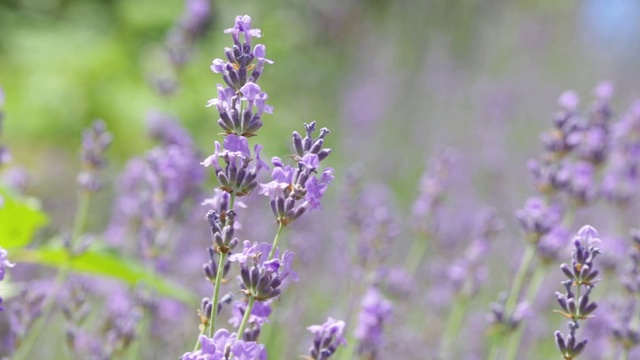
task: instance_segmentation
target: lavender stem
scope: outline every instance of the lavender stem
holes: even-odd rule
[[[512,286],[505,304],[505,313],[509,316],[513,313],[525,278],[533,259],[535,255],[535,247],[528,244],[515,277]],[[501,339],[497,339],[497,341],[493,342],[490,353],[493,354],[489,359],[497,360],[498,350],[499,344]]]
[[[251,314],[253,306],[256,300],[254,296],[250,295],[249,296],[249,301],[242,320],[237,333],[236,340],[241,340],[245,329]]]
[[[429,237],[427,236],[421,237],[416,237],[412,243],[410,250],[407,255],[405,262],[405,267],[408,274],[414,276],[417,271],[424,256],[427,250]]]
[[[526,292],[525,298],[529,303],[533,303],[544,281],[547,271],[548,266],[538,266],[533,272],[532,279]],[[512,360],[516,359],[521,339],[525,329],[525,324],[523,321],[510,338],[507,347],[507,351],[505,360]]]
[[[456,299],[449,315],[443,338],[442,357],[444,359],[451,358],[455,358],[455,354],[453,348],[454,341],[459,334],[464,318],[468,308],[469,298],[464,295],[459,295]]]
[[[281,223],[280,222],[278,230],[274,238],[271,249],[269,255],[268,260],[272,259],[275,253],[278,241],[283,230],[285,226]]]

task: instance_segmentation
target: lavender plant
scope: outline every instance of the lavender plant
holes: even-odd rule
[[[556,297],[562,310],[556,311],[568,319],[569,334],[565,337],[559,330],[554,333],[558,349],[565,360],[575,359],[584,349],[589,339],[578,341],[575,333],[580,326],[580,321],[590,318],[598,306],[596,302],[591,301],[589,296],[598,281],[597,277],[599,273],[593,263],[600,251],[595,244],[600,241],[598,233],[593,227],[587,225],[581,228],[573,242],[574,247],[572,255],[571,265],[562,264],[560,268],[568,279],[563,282],[566,293],[556,293]]]
[[[223,143],[215,142],[215,152],[201,163],[206,167],[212,167],[220,185],[215,199],[208,202],[218,211],[209,211],[206,216],[212,235],[212,244],[209,248],[209,260],[203,267],[206,276],[214,285],[213,297],[203,299],[199,310],[201,322],[199,339],[193,351],[183,355],[183,359],[217,358],[260,359],[266,358],[265,346],[258,343],[261,329],[271,312],[270,301],[280,296],[289,279],[297,280],[297,276],[292,270],[294,253],[285,249],[281,256],[277,246],[284,228],[308,211],[320,209],[320,201],[333,177],[331,168],[325,168],[318,177],[319,163],[330,154],[331,149],[324,149],[324,137],[329,133],[329,129],[322,128],[318,137],[314,139],[315,123],[305,124],[306,138],[293,132],[293,143],[296,153],[290,157],[296,164],[295,168],[286,164],[277,156],[272,159],[273,169],[271,182],[260,185],[260,192],[268,197],[278,228],[272,244],[244,241],[242,251],[233,253],[239,242],[235,234],[238,212],[236,198],[248,196],[259,186],[258,177],[261,171],[270,167],[260,159],[261,144],[255,144],[252,153],[248,138],[253,137],[263,124],[261,119],[264,113],[272,113],[272,109],[266,102],[268,96],[257,84],[265,63],[274,63],[265,58],[265,46],[260,43],[251,48],[252,37],[261,37],[260,30],[251,28],[251,17],[237,16],[234,27],[226,30],[232,36],[234,47],[225,49],[226,60],[215,59],[211,68],[213,72],[222,74],[226,87],[218,83],[218,98],[210,100],[208,106],[215,106],[220,116],[218,123],[226,133]],[[220,289],[225,276],[230,270],[230,262],[239,264],[238,281],[243,298],[232,305],[233,313],[230,323],[238,328],[232,333],[224,329],[216,329],[217,316],[221,309]]]

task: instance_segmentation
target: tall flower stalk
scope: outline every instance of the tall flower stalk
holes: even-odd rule
[[[287,250],[279,252],[278,243],[285,228],[305,213],[320,208],[320,201],[333,178],[333,168],[320,169],[320,164],[332,151],[324,147],[324,139],[330,130],[322,128],[316,138],[316,123],[305,124],[305,137],[293,131],[293,146],[295,153],[290,157],[296,165],[286,165],[278,156],[272,159],[272,181],[262,184],[258,182],[259,172],[270,167],[260,158],[261,144],[256,144],[250,149],[249,141],[263,125],[262,115],[274,111],[266,102],[268,96],[257,84],[265,65],[274,63],[265,57],[265,46],[259,43],[252,48],[252,38],[261,38],[261,30],[251,28],[251,17],[237,16],[234,27],[224,31],[232,36],[234,47],[225,49],[226,59],[214,59],[211,70],[222,75],[224,85],[217,84],[218,97],[209,101],[207,106],[215,106],[219,114],[218,125],[223,129],[225,137],[222,143],[215,141],[215,152],[203,161],[202,165],[212,168],[219,184],[215,198],[204,202],[215,207],[205,215],[212,233],[212,244],[209,248],[209,260],[204,267],[205,276],[214,284],[212,299],[204,298],[199,311],[201,323],[199,340],[192,352],[183,355],[183,359],[199,358],[204,355],[220,354],[222,359],[263,359],[266,354],[264,346],[257,344],[261,328],[271,312],[270,301],[280,296],[290,279],[296,281],[298,276],[292,271],[294,253]],[[235,208],[238,198],[248,196],[258,187],[261,194],[267,196],[278,228],[272,244],[244,241],[242,252],[233,252],[239,241],[235,234],[235,220],[240,215]],[[221,287],[234,262],[239,266],[238,282],[244,298],[233,303],[233,316],[230,321],[238,327],[234,334],[217,327],[217,316],[221,309]],[[243,351],[252,352],[248,357]]]
[[[564,360],[572,360],[577,358],[587,345],[588,339],[578,341],[576,334],[581,322],[594,316],[593,313],[599,305],[590,299],[591,292],[598,282],[597,277],[599,273],[593,262],[600,251],[595,245],[600,241],[598,233],[593,227],[587,225],[581,228],[573,242],[574,247],[572,255],[571,265],[562,264],[560,268],[567,278],[563,283],[566,293],[556,292],[556,298],[562,310],[555,311],[568,319],[569,334],[565,337],[559,330],[554,333],[556,344]]]

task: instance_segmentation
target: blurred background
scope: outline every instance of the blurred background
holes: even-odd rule
[[[238,14],[249,14],[262,33],[268,56],[276,64],[267,67],[259,82],[275,109],[273,115],[266,115],[257,141],[264,145],[264,159],[290,153],[290,132],[303,130],[302,123],[313,121],[332,130],[325,145],[334,149],[328,164],[336,168],[336,181],[320,219],[336,218],[344,193],[345,175],[355,164],[364,182],[384,185],[385,199],[399,218],[407,217],[417,193],[419,180],[430,156],[453,151],[460,165],[452,181],[457,192],[450,210],[453,227],[469,218],[458,214],[485,206],[493,208],[506,225],[499,246],[492,247],[490,290],[483,293],[477,307],[480,313],[499,291],[507,288],[512,274],[497,269],[513,264],[523,245],[513,213],[534,193],[525,162],[543,151],[538,135],[550,127],[560,93],[573,88],[588,104],[593,87],[605,80],[615,83],[614,111],[621,114],[640,94],[640,2],[635,0],[523,1],[424,0],[228,1],[211,0],[212,22],[177,71],[166,52],[169,35],[185,11],[184,0],[3,0],[0,4],[0,82],[5,94],[3,142],[12,150],[13,165],[25,168],[30,176],[27,193],[40,199],[55,228],[68,230],[74,215],[81,132],[95,119],[103,119],[115,138],[108,154],[107,187],[97,198],[88,227],[96,232],[108,225],[114,193],[111,186],[129,158],[141,154],[154,145],[146,135],[145,119],[151,110],[173,114],[194,138],[204,157],[214,151],[213,142],[221,139],[215,108],[204,107],[209,99],[216,97],[216,84],[222,80],[209,69],[212,59],[225,56],[222,49],[232,43],[224,31]],[[324,320],[333,300],[328,295],[301,326]],[[409,248],[405,241],[391,247],[389,257],[402,259]],[[302,242],[309,232],[293,230],[290,241]],[[607,229],[606,221],[585,215],[598,229]],[[172,87],[172,96],[162,96],[163,85]],[[293,347],[304,353],[308,342]],[[216,182],[209,174],[208,187],[212,190]],[[309,277],[321,276],[322,264]],[[200,261],[192,269],[200,277]]]

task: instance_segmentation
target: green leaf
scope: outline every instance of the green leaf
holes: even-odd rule
[[[73,257],[69,256],[66,250],[62,248],[42,248],[40,249],[15,249],[10,252],[10,261],[36,263],[60,268],[69,267],[70,271],[104,276],[120,280],[133,286],[143,284],[155,290],[161,295],[176,299],[188,305],[198,304],[198,299],[188,290],[149,271],[137,261],[123,257],[116,252],[105,248],[97,249],[91,249],[84,253]]]
[[[0,196],[2,199],[2,204],[0,207],[0,246],[7,249],[23,247],[30,243],[36,231],[41,227],[48,223],[49,219],[45,213],[41,211],[39,204],[34,198],[18,197],[5,189],[0,187]]]

